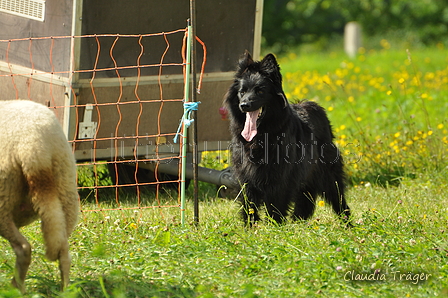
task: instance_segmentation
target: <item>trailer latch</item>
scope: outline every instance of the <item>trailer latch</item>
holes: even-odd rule
[[[96,133],[97,127],[97,122],[92,122],[92,115],[93,105],[91,104],[87,104],[85,108],[83,122],[79,122],[79,128],[78,139],[90,139],[94,138]]]

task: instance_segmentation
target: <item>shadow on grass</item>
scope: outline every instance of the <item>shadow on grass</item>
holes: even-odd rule
[[[173,285],[165,280],[142,280],[141,276],[126,276],[122,274],[97,276],[97,278],[91,277],[83,279],[79,278],[73,279],[68,287],[64,292],[60,292],[60,284],[58,280],[48,279],[43,277],[31,276],[29,278],[35,279],[34,287],[35,291],[31,292],[31,283],[29,283],[28,292],[24,297],[61,297],[65,298],[92,297],[148,297],[195,297],[197,296],[194,290],[182,285]],[[7,297],[22,297],[17,291],[10,289],[8,290],[0,290],[0,297],[4,297],[4,294],[10,293]]]

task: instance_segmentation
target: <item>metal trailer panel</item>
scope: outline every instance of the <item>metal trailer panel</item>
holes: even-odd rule
[[[44,22],[2,12],[0,12],[0,40],[5,40],[23,38],[51,37],[52,36],[70,36],[72,32],[73,0],[45,0],[45,17]],[[70,69],[70,55],[71,43],[70,39],[56,39],[32,44],[27,40],[11,43],[9,50],[9,57],[4,56],[8,48],[8,44],[0,43],[0,61],[4,61],[13,64],[48,72],[55,71],[66,71]],[[51,63],[49,57],[49,49],[53,46],[53,55]],[[30,48],[32,53],[32,59],[30,62]],[[68,77],[68,72],[63,75]]]
[[[234,70],[236,60],[245,50],[254,50],[254,41],[257,0],[232,0],[222,1],[196,0],[196,33],[207,45],[207,64],[204,72],[226,72]],[[129,1],[116,1],[111,6],[109,0],[98,0],[84,3],[82,19],[82,34],[139,34],[157,32],[167,32],[186,27],[186,22],[189,17],[189,1],[181,0],[170,0],[157,3],[145,0],[134,0],[130,6]],[[119,40],[115,46],[113,54],[118,66],[135,65],[140,49],[138,42],[138,37]],[[165,39],[161,36],[149,39],[144,46],[150,47],[151,51],[142,55],[141,64],[158,64],[166,46]],[[92,39],[82,40],[81,48],[80,69],[93,69],[97,52],[96,42]],[[108,51],[115,39],[114,37],[106,37],[101,39],[102,46],[97,68],[105,68],[113,66],[113,62]],[[166,55],[165,62],[179,61],[181,45],[181,39],[168,36],[171,50]],[[167,68],[163,74],[182,74],[182,68]],[[149,68],[142,70],[142,75],[157,75],[157,69]],[[115,71],[96,73],[97,77],[115,77]],[[135,70],[120,71],[120,76],[135,76]],[[200,66],[201,59],[198,55],[198,70]],[[82,78],[91,75],[83,73]],[[202,52],[198,49],[198,54]]]
[[[138,91],[139,97],[143,102],[142,107],[144,114],[141,118],[138,129],[138,135],[151,135],[171,133],[176,132],[184,109],[180,103],[183,96],[183,83],[163,84],[163,102],[158,97],[160,92],[158,84],[139,85]],[[119,135],[137,135],[136,121],[140,110],[140,105],[135,96],[135,85],[123,86],[121,91],[119,86],[107,87],[94,87],[99,113],[95,109],[92,115],[92,121],[101,123],[97,133],[97,138],[110,137],[110,134],[115,128],[120,116],[116,106],[106,104],[118,100],[118,94],[121,94],[120,107],[121,116],[123,120],[118,131]],[[198,141],[214,141],[230,139],[227,120],[223,120],[218,110],[222,105],[222,100],[229,86],[229,81],[203,81],[201,92],[196,98],[201,102],[199,107],[197,120],[201,128],[198,132]],[[90,88],[79,88],[78,104],[83,105],[93,103],[94,99]],[[161,131],[159,132],[157,122],[160,108],[161,109],[160,122]],[[82,117],[85,108],[81,107],[78,113]]]
[[[74,108],[68,108],[76,99],[78,104],[93,103],[90,81],[92,73],[72,75],[72,70],[92,68],[96,55],[96,43],[95,39],[75,38],[38,40],[29,41],[28,37],[63,36],[78,36],[82,34],[118,33],[129,34],[164,32],[185,27],[188,16],[188,1],[172,0],[161,3],[142,0],[134,0],[131,6],[128,1],[115,1],[113,6],[108,0],[89,1],[75,0],[67,1],[47,0],[45,18],[42,22],[0,12],[0,39],[25,38],[22,42],[0,43],[0,74],[25,74],[14,77],[15,88],[7,75],[0,78],[3,87],[0,100],[19,97],[66,108],[56,111],[70,140],[76,140],[75,132],[83,118],[84,107],[79,107],[76,115]],[[229,141],[228,122],[222,120],[218,112],[224,95],[231,83],[236,62],[243,51],[249,49],[258,57],[261,33],[262,0],[241,1],[237,0],[221,1],[197,0],[197,34],[207,45],[207,62],[202,93],[197,97],[201,103],[198,114],[200,148],[207,150],[226,148],[220,145]],[[115,77],[115,71],[95,73],[93,84],[100,103],[111,103],[109,107],[99,107],[101,118],[98,136],[109,137],[116,133],[117,107],[112,105],[117,101],[117,88],[122,83],[124,95],[123,101],[135,99],[133,92],[136,79],[136,70],[120,70],[121,82]],[[164,67],[162,80],[165,99],[183,99],[182,67]],[[119,65],[134,65],[140,50],[136,38],[121,39],[114,49],[113,55]],[[139,85],[139,95],[143,100],[150,99],[158,100],[158,78],[154,75],[158,68],[142,69]],[[176,132],[182,112],[181,104],[165,103],[161,120],[161,132]],[[160,103],[153,102],[145,105],[154,105],[155,109],[146,109],[139,127],[139,135],[152,135],[157,133],[156,116]],[[161,55],[166,47],[166,42],[161,36],[144,45],[147,50],[140,63],[159,63]],[[132,119],[129,123],[123,122],[118,131],[119,136],[131,136],[136,133],[135,118],[137,112],[123,105],[124,118]],[[164,62],[180,61],[181,37],[170,40],[170,50]],[[114,37],[105,39],[97,68],[111,66],[109,49]],[[78,142],[77,156],[92,155],[89,142]],[[108,140],[96,144],[101,156],[112,145]],[[122,144],[128,146],[124,152],[131,152],[134,145],[130,140],[123,140]],[[199,46],[197,61],[199,67],[202,60],[202,51]],[[149,148],[162,140],[158,138],[151,141]],[[98,114],[94,111],[92,121],[98,120]],[[35,73],[37,69],[46,73]]]
[[[200,104],[197,118],[199,147],[207,150],[228,149],[223,144],[230,140],[228,121],[223,120],[219,112],[225,93],[232,82],[235,66],[240,55],[246,50],[252,51],[255,57],[259,57],[263,0],[240,1],[236,0],[222,1],[196,0],[196,34],[205,42],[207,49],[207,61],[201,94],[196,97]],[[107,140],[95,142],[96,158],[113,158],[111,138],[119,136],[120,151],[133,158],[137,127],[139,136],[172,133],[176,131],[182,114],[182,105],[174,102],[164,102],[160,120],[161,131],[158,131],[157,118],[161,103],[159,102],[158,67],[148,67],[140,69],[138,97],[143,100],[155,100],[155,102],[143,104],[143,115],[138,126],[135,120],[139,111],[139,104],[120,105],[120,113],[114,106],[100,106],[94,111],[92,121],[101,123],[96,136]],[[95,34],[142,34],[154,32],[167,32],[186,27],[186,21],[189,17],[188,1],[172,0],[154,6],[146,0],[134,0],[133,5],[123,1],[110,6],[108,0],[99,0],[94,3],[84,2],[82,8],[82,23],[79,27],[82,35]],[[101,69],[136,65],[141,49],[138,37],[108,37],[81,39],[78,67],[84,69]],[[121,102],[136,101],[134,92],[137,70],[133,69],[119,69],[120,82],[118,81],[116,69],[94,73],[93,86],[97,102],[103,104],[116,101],[118,94],[122,93]],[[161,62],[161,56],[168,47],[163,63],[179,63],[181,56],[182,38],[176,34],[141,39],[142,45],[145,50],[140,60],[140,65],[156,65]],[[164,66],[162,79],[163,89],[163,99],[174,99],[181,100],[183,96],[183,84],[182,67],[177,66],[169,67]],[[94,102],[90,83],[93,73],[80,73],[75,85],[79,95],[77,99],[79,104],[90,104]],[[172,143],[173,135],[159,137],[150,137],[138,140],[139,154],[146,151],[153,146],[165,145],[178,154],[180,148]],[[86,158],[92,155],[92,143],[77,143],[78,156]],[[196,68],[200,70],[202,59],[202,50],[198,43]],[[134,119],[130,121],[121,121],[118,129],[114,131],[121,113],[122,119]],[[82,107],[77,113],[82,116],[84,111]]]
[[[66,86],[56,84],[52,85],[48,82],[24,76],[14,76],[14,82],[17,88],[15,89],[8,71],[7,72],[0,70],[0,83],[1,89],[0,96],[0,100],[8,100],[17,98],[24,99],[31,97],[31,100],[41,103],[50,107],[58,106],[60,107],[65,105],[66,93]],[[61,109],[55,110],[55,114],[61,123],[63,123],[65,116],[65,111]],[[23,88],[20,86],[29,86],[29,88]],[[52,94],[52,97],[47,95]],[[2,76],[7,75],[9,76]]]

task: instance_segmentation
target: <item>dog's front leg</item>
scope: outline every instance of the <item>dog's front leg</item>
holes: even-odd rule
[[[258,199],[260,194],[257,194],[257,192],[246,185],[243,189],[242,191],[243,199],[242,209],[241,211],[243,219],[246,224],[247,225],[251,227],[258,221],[260,220],[259,213],[259,201]]]

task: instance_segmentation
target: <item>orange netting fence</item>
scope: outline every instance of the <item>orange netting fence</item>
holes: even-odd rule
[[[173,139],[178,133],[177,129],[182,113],[183,92],[185,81],[186,53],[185,53],[187,29],[180,29],[175,31],[151,34],[127,35],[99,35],[65,36],[0,40],[0,82],[2,89],[0,100],[13,99],[28,99],[44,103],[54,110],[68,136],[78,163],[78,183],[81,196],[81,207],[82,211],[174,207],[180,207],[179,184],[181,175],[173,176],[157,173],[159,163],[174,163],[180,166],[182,139],[180,144],[174,144]],[[201,78],[206,55],[204,44],[197,38],[204,51]]]

